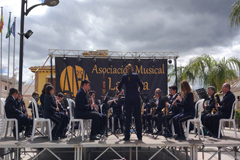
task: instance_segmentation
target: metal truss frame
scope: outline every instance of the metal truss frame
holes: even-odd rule
[[[158,147],[158,151],[155,152],[149,159],[149,160],[153,159],[156,155],[163,151],[165,151],[173,158],[178,160],[177,156],[179,153],[184,151],[186,154],[186,159],[195,160],[199,159],[198,158],[198,152],[202,152],[203,154],[202,160],[203,158],[204,160],[204,152],[213,152],[204,150],[205,147],[216,147],[219,149],[207,160],[210,160],[215,156],[218,154],[218,158],[221,159],[221,152],[223,152],[227,153],[233,157],[234,159],[238,159],[237,156],[237,152],[239,152],[239,146],[228,146],[232,148],[228,149],[226,145],[220,146],[201,146],[196,144],[192,144],[188,147],[179,145],[180,146],[174,146],[163,145],[165,146],[157,145],[158,146],[152,145],[148,145],[146,146]],[[130,145],[119,145],[121,146],[115,145],[107,145],[99,146],[97,147],[103,148],[101,147],[107,148],[99,154],[95,159],[96,160],[98,159],[105,153],[109,150],[113,151],[119,158],[123,158],[122,157],[114,148],[115,147],[122,148],[120,147],[129,148],[130,150],[129,155],[129,159],[131,160],[132,158],[132,147],[136,148],[136,160],[138,160],[139,149],[138,148],[143,146],[137,144],[134,144]],[[90,148],[95,148],[96,146],[87,146],[80,144],[74,146],[74,160],[82,160],[83,158],[83,153],[84,153],[83,149]],[[58,155],[49,149],[51,148],[55,148],[52,146],[48,146],[50,147],[44,147],[44,149],[33,157],[31,158],[35,159],[45,151],[47,150],[48,151],[58,159],[61,159],[57,156]],[[17,146],[13,146],[11,147],[16,149],[15,154],[16,159],[18,160],[20,158],[16,155],[19,155],[19,149],[23,147],[23,145],[18,144]],[[188,154],[190,150],[190,157]],[[31,148],[35,148],[37,147],[33,147]],[[61,147],[59,148],[63,148],[65,147]],[[169,150],[172,149],[172,151]],[[55,147],[58,148],[60,147]]]
[[[167,52],[153,51],[155,52],[147,51],[117,51],[99,50],[95,51],[87,50],[74,50],[54,49],[49,49],[49,51],[48,55],[51,57],[69,57],[88,58],[100,58],[119,59],[172,59],[176,60],[178,57],[179,59],[178,52]]]

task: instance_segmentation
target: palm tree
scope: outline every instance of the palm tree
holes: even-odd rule
[[[212,57],[208,55],[204,54],[202,56],[191,59],[188,65],[184,68],[183,73],[183,79],[185,79],[193,83],[198,79],[200,83],[204,84],[205,87],[210,85],[216,87],[217,91],[220,91],[223,83],[227,82],[231,83],[232,82],[238,78],[238,74],[240,70],[240,60],[237,58],[232,57],[227,59],[223,58],[222,60],[218,62]]]
[[[170,64],[168,66],[168,75],[169,81],[171,78],[175,78],[174,85],[177,85],[175,84],[176,82],[175,67],[174,65]],[[177,69],[177,76],[178,82],[183,80],[183,68],[185,67],[181,66],[178,66]]]
[[[240,0],[235,0],[237,1],[232,4],[232,9],[231,13],[229,17],[229,22],[230,20],[231,29],[234,25],[236,27],[240,25]]]

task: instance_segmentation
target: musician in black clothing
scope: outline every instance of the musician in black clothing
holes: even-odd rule
[[[25,103],[23,99],[22,93],[20,91],[18,94],[18,98],[16,99],[17,103],[18,109],[23,112],[23,115],[24,113],[27,117],[29,121],[30,127],[31,125],[30,131],[30,133],[32,129],[31,129],[33,125],[33,120],[29,117]]]
[[[220,103],[220,99],[218,95],[216,94],[215,96],[215,87],[211,86],[209,86],[208,89],[208,94],[210,99],[209,100],[207,105],[204,105],[204,110],[201,115],[201,117],[202,125],[209,131],[210,128],[212,127],[210,119],[212,115],[211,113],[213,109],[216,109],[215,104],[216,104],[215,101],[215,97],[217,101],[217,103]],[[210,133],[209,135],[211,135]]]
[[[180,83],[181,89],[181,97],[179,94],[176,99],[177,99],[177,107],[181,107],[183,110],[182,112],[173,117],[173,122],[176,134],[177,134],[176,140],[181,140],[185,139],[184,132],[182,126],[182,122],[186,121],[189,119],[190,119],[194,118],[195,114],[194,97],[194,95],[192,91],[188,82],[184,80]]]
[[[149,133],[153,133],[152,132],[151,128],[152,130],[151,122],[149,124],[149,121],[151,121],[151,116],[152,116],[151,110],[151,106],[150,103],[146,103],[145,105],[144,103],[144,109],[142,111],[143,113],[142,118],[142,122],[144,126],[143,127],[144,131],[145,129],[148,134]],[[148,129],[147,131],[146,128]]]
[[[28,116],[27,110],[25,106],[25,101],[24,103],[23,97],[21,91],[20,93],[19,91],[18,96],[16,100],[18,105],[18,109],[22,111],[22,112]]]
[[[168,111],[169,113],[165,116],[163,116],[163,122],[166,122],[162,124],[166,127],[170,133],[168,133],[164,136],[170,137],[172,136],[171,133],[172,133],[171,128],[170,121],[171,121],[173,117],[182,112],[182,108],[178,107],[177,108],[175,101],[178,95],[177,92],[178,89],[177,86],[174,85],[169,87],[169,91],[170,95],[168,96],[169,100],[169,102],[167,102]],[[175,104],[173,104],[174,102]]]
[[[49,85],[53,85],[49,82],[46,82],[43,87],[41,96],[40,97],[40,101],[42,109],[44,110],[44,101],[46,93],[46,87]]]
[[[118,91],[121,92],[123,84],[125,84],[126,90],[125,96],[125,100],[126,120],[125,137],[123,140],[129,141],[130,137],[130,126],[132,118],[132,108],[134,108],[134,112],[136,128],[137,136],[139,140],[142,140],[142,131],[141,116],[141,112],[140,101],[139,92],[143,90],[143,85],[141,80],[140,79],[138,74],[133,72],[133,68],[131,64],[128,64],[126,67],[127,72],[128,73],[123,75],[121,80],[118,86]],[[138,87],[139,85],[140,89],[138,91]]]
[[[92,103],[93,104],[88,104],[87,94],[86,94],[90,89],[90,81],[88,80],[83,80],[81,84],[82,87],[81,88],[77,93],[75,100],[74,117],[78,119],[92,119],[92,123],[91,130],[90,140],[100,140],[100,137],[97,136],[98,129],[99,127],[99,123],[98,123],[101,116],[100,115],[100,114],[94,111],[93,111],[96,106]]]
[[[210,132],[213,133],[213,137],[216,138],[218,137],[219,121],[221,119],[226,118],[226,119],[230,118],[232,110],[232,106],[235,100],[235,96],[230,90],[230,84],[226,83],[224,83],[222,87],[222,91],[224,95],[222,100],[217,106],[216,104],[216,109],[219,111],[215,113],[215,114],[211,116],[209,120],[211,121],[211,127],[209,127]],[[221,135],[220,136],[221,138]]]
[[[33,92],[32,96],[35,100],[37,104],[39,117],[42,118],[43,118],[43,111],[41,106],[37,103],[39,99],[39,94],[37,92]],[[32,102],[31,102],[28,107],[29,108],[33,109],[32,110],[32,117],[36,117],[36,115],[33,116],[33,113],[37,114],[35,112],[35,108],[32,108]]]
[[[14,88],[11,88],[9,92],[9,94],[6,100],[5,106],[6,117],[9,118],[16,118],[18,121],[18,131],[21,132],[22,132],[23,125],[24,126],[26,126],[25,134],[24,135],[25,137],[29,137],[30,135],[30,122],[27,116],[28,115],[23,114],[23,112],[18,109],[16,98],[18,97],[18,90]],[[15,125],[12,131],[14,136],[16,139]]]
[[[93,100],[96,106],[95,111],[99,113],[101,115],[100,118],[99,123],[99,127],[97,132],[100,134],[103,134],[104,132],[104,130],[107,125],[107,114],[104,113],[101,107],[101,102],[100,100],[96,100],[96,92],[94,90],[90,90],[92,91],[89,91],[89,97],[90,95],[89,102],[93,102],[91,101]]]
[[[112,118],[114,118],[114,130],[115,132],[118,128],[118,120],[119,120],[121,128],[121,132],[123,133],[123,125],[124,119],[122,111],[123,104],[119,96],[119,92],[117,92],[116,95],[116,99],[114,99],[111,101],[110,108],[112,112],[112,114],[109,118],[110,129],[111,128],[112,130]]]
[[[162,124],[163,120],[162,122],[163,113],[162,111],[165,106],[166,106],[166,102],[161,95],[162,93],[161,89],[159,88],[158,87],[155,91],[156,105],[156,110],[155,117],[153,117],[153,120],[155,120],[157,125],[157,132],[153,134],[159,134],[162,130]]]
[[[70,119],[67,109],[66,109],[62,106],[61,102],[63,99],[64,98],[62,93],[60,93],[62,92],[58,93],[57,97],[53,96],[53,98],[56,102],[57,105],[56,105],[59,109],[59,115],[62,120],[63,126],[64,129],[63,129],[62,133],[61,138],[66,138],[66,135],[67,129]]]
[[[57,96],[59,101],[61,105],[64,110],[67,110],[67,108],[69,105],[67,100],[64,94],[60,92],[59,92]]]
[[[62,136],[62,133],[64,128],[63,121],[60,116],[59,112],[60,110],[56,103],[56,101],[53,97],[54,93],[54,89],[52,85],[47,85],[45,94],[46,93],[44,101],[44,118],[48,118],[55,123],[55,125],[52,131],[53,140],[58,140],[58,138]]]

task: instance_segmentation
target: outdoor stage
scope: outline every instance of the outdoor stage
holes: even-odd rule
[[[113,135],[110,136],[103,141],[90,141],[87,139],[82,143],[80,138],[73,138],[68,141],[66,139],[55,141],[50,142],[48,138],[36,137],[32,143],[30,139],[22,139],[18,141],[11,137],[3,138],[0,141],[0,148],[43,148],[43,150],[34,158],[36,158],[40,155],[39,159],[42,159],[41,154],[47,152],[44,150],[48,150],[52,154],[58,159],[66,159],[61,157],[61,153],[68,151],[68,159],[77,159],[75,160],[84,159],[107,159],[102,157],[107,154],[111,152],[116,154],[112,157],[108,157],[108,159],[112,159],[116,157],[130,159],[142,160],[143,159],[155,159],[164,158],[158,156],[161,151],[168,155],[168,159],[183,159],[180,157],[184,157],[184,159],[198,159],[197,153],[202,151],[202,159],[204,159],[204,152],[206,152],[208,148],[214,148],[218,150],[212,157],[218,154],[218,158],[221,159],[221,152],[226,152],[232,155],[232,159],[237,158],[237,154],[240,144],[240,140],[235,140],[233,132],[226,131],[225,134],[222,139],[217,139],[209,137],[206,137],[204,142],[197,137],[195,138],[195,134],[190,134],[190,141],[177,141],[173,138],[166,139],[162,136],[159,136],[155,141],[151,135],[147,135],[143,136],[143,140],[141,141],[138,140],[135,134],[131,135],[131,140],[128,142],[122,141],[123,137],[121,134],[118,139]],[[148,152],[147,157],[144,153]]]

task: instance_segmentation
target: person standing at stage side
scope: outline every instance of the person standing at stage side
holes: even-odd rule
[[[74,117],[78,119],[92,119],[91,131],[90,140],[100,140],[100,137],[97,136],[99,121],[100,117],[101,117],[99,113],[95,112],[94,109],[96,106],[94,103],[90,104],[88,104],[87,93],[90,89],[90,81],[88,80],[83,80],[81,84],[81,89],[77,92],[75,100]]]
[[[210,117],[211,125],[210,129],[209,127],[211,133],[213,133],[213,137],[216,138],[218,137],[219,124],[219,120],[223,118],[227,119],[230,118],[232,109],[232,106],[235,100],[235,96],[230,90],[230,84],[228,83],[224,83],[222,87],[222,91],[224,95],[222,100],[217,106],[216,104],[216,109],[219,111],[215,113],[215,114]],[[221,135],[220,136],[221,138]]]
[[[42,93],[40,97],[40,101],[42,109],[43,111],[44,109],[44,101],[46,93],[46,91],[45,91],[47,86],[49,85],[53,85],[49,82],[46,82],[44,85],[43,90],[42,88]]]
[[[141,112],[140,101],[139,92],[143,90],[143,85],[141,80],[140,79],[138,74],[137,73],[133,73],[133,68],[131,64],[128,64],[126,67],[127,72],[128,73],[123,75],[121,80],[118,86],[118,91],[121,92],[123,84],[125,84],[126,89],[125,96],[125,103],[126,117],[126,121],[125,138],[122,140],[129,141],[130,137],[130,128],[132,112],[132,108],[134,108],[135,122],[138,140],[142,140],[142,131],[141,116]],[[138,87],[139,85],[140,89],[138,91]]]
[[[182,126],[182,122],[184,122],[190,119],[194,118],[195,112],[194,99],[194,95],[192,91],[188,82],[184,80],[180,83],[181,91],[181,97],[179,94],[176,99],[177,99],[177,107],[179,107],[183,108],[183,111],[177,115],[173,117],[173,122],[176,134],[177,134],[176,140],[183,140],[185,139],[184,132]]]

